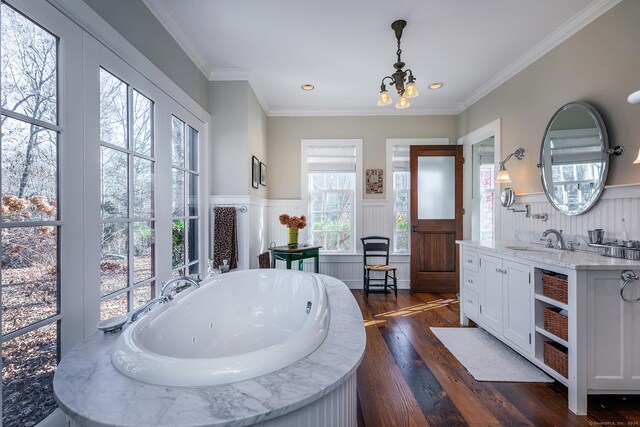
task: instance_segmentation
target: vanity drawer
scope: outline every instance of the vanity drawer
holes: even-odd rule
[[[478,273],[474,272],[469,269],[464,269],[463,274],[463,284],[466,290],[472,291],[476,293],[478,292]]]
[[[479,315],[479,303],[478,294],[472,291],[466,290],[464,293],[463,309],[466,316],[475,321],[478,321]]]
[[[479,260],[477,252],[472,252],[464,250],[463,255],[463,262],[464,268],[472,271],[477,272],[478,270],[478,260]]]

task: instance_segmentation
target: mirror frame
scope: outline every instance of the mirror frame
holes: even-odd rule
[[[539,163],[540,174],[543,190],[550,204],[559,212],[568,216],[573,216],[585,213],[595,205],[601,196],[605,186],[608,174],[609,160],[609,145],[607,129],[601,116],[597,110],[591,105],[585,102],[575,101],[566,104],[559,108],[554,114],[546,126],[541,143],[540,154],[540,165]],[[577,106],[584,108],[591,116],[598,127],[604,159],[604,166],[601,174],[602,178],[598,186],[594,192],[591,202],[578,210],[567,211],[560,208],[549,192],[548,184],[545,178],[544,151],[546,138],[551,126],[558,115],[564,111]]]
[[[514,191],[510,187],[506,187],[502,192],[500,198],[500,202],[502,206],[506,208],[510,208],[514,204],[516,199],[516,195]]]

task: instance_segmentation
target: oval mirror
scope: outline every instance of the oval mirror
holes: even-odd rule
[[[546,129],[540,150],[540,172],[543,189],[549,201],[555,209],[567,215],[576,215],[586,212],[596,203],[604,188],[608,170],[608,139],[604,122],[595,108],[583,102],[572,102],[561,107],[552,117]]]
[[[515,202],[516,197],[515,193],[511,188],[507,187],[508,188],[505,188],[501,194],[500,200],[502,206],[508,208],[512,206]]]

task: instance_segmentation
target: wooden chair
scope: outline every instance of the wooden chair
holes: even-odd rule
[[[259,268],[271,268],[270,261],[270,255],[269,251],[259,254],[258,256],[259,264]]]
[[[397,299],[397,285],[396,268],[389,265],[389,257],[390,239],[386,237],[374,236],[361,238],[363,246],[363,283],[366,300],[370,291],[370,287],[383,287],[382,292],[387,293],[387,289],[392,287]],[[371,273],[384,273],[384,278],[373,278]],[[372,259],[378,261],[373,263]],[[393,283],[389,283],[390,278]]]

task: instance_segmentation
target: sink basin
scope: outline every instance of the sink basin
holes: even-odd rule
[[[511,246],[505,246],[505,249],[520,251],[544,251],[545,249],[543,248],[531,246],[519,246],[513,245]]]

